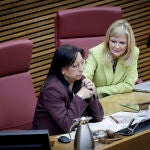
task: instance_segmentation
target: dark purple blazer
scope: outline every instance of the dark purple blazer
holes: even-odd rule
[[[50,79],[44,88],[44,89],[41,93],[36,106],[35,115],[33,121],[33,129],[48,129],[50,133],[50,135],[63,134],[69,132],[70,126],[74,123],[74,119],[83,116],[87,115],[92,116],[94,121],[101,121],[103,117],[104,113],[103,114],[103,109],[97,97],[93,96],[89,103],[86,102],[78,96],[76,95],[74,96],[72,102],[69,97],[65,86],[55,77],[54,76],[51,80]]]

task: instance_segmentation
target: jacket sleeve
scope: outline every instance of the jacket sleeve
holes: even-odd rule
[[[66,132],[68,132],[70,128],[73,123],[75,118],[81,117],[87,108],[88,104],[79,97],[77,95],[75,96],[74,97],[71,103],[70,102],[68,96],[64,87],[58,87],[57,85],[55,86],[50,86],[45,89],[43,95],[43,102],[44,106],[46,109],[48,113],[62,130]],[[70,103],[70,106],[66,104],[69,103]]]
[[[97,61],[93,55],[93,51],[92,53],[93,49],[91,49],[90,48],[88,57],[84,66],[84,70],[83,74],[89,79],[92,81],[94,76],[95,71],[97,67]]]
[[[97,96],[98,95],[93,95],[91,99],[88,104],[89,104],[87,110],[87,112],[88,116],[92,116],[93,117],[92,121],[97,122],[101,121],[103,119],[104,113],[103,108]]]

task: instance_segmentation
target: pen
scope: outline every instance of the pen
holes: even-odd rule
[[[112,116],[109,116],[110,118],[118,124],[119,124],[119,121]]]

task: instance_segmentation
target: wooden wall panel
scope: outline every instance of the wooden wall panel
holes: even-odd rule
[[[54,30],[54,18],[57,11],[65,9],[81,7],[98,6],[103,6],[101,5],[110,6],[121,6],[123,13],[123,18],[127,19],[131,24],[133,28],[135,34],[137,46],[140,48],[140,54],[139,58],[138,67],[139,77],[145,81],[150,80],[150,51],[146,44],[148,37],[150,33],[150,20],[149,16],[150,8],[150,0],[140,0],[136,1],[132,0],[123,0],[119,1],[115,0],[87,0],[83,1],[77,0],[42,0],[44,1],[38,0],[0,0],[0,42],[16,39],[27,38],[33,40],[33,50],[30,70],[31,72],[34,85],[37,96],[38,96],[42,84],[45,79],[49,69],[55,51]]]

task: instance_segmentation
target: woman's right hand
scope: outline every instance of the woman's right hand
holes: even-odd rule
[[[94,91],[90,90],[84,86],[82,87],[81,88],[77,93],[77,95],[83,99],[86,99],[91,98],[92,94],[93,96],[93,92]]]

